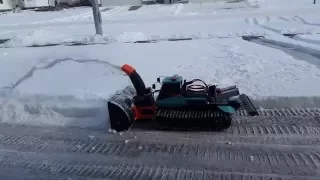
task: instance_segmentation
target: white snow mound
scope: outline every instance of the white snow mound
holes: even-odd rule
[[[73,40],[69,37],[49,31],[45,30],[33,30],[23,34],[18,34],[14,35],[11,39],[2,45],[4,47],[14,47],[29,46],[36,45],[55,44],[59,44],[62,42],[68,42]]]
[[[108,129],[109,124],[107,120],[108,111],[104,100],[81,100],[66,96],[64,97],[56,97],[28,95],[18,96],[11,94],[5,96],[2,94],[0,98],[0,122],[3,123],[10,124],[29,125],[42,127],[46,126],[65,127],[73,127],[95,129]]]
[[[246,0],[247,5],[248,4],[252,7],[260,8],[261,7],[265,7],[266,5],[265,0]]]
[[[58,44],[75,43],[94,44],[105,44],[110,42],[109,37],[99,35],[77,36],[70,36],[50,31],[44,30],[34,30],[21,34],[15,34],[11,39],[0,46],[1,47],[12,48],[16,47],[35,46],[53,45]]]
[[[143,33],[139,32],[124,32],[118,36],[117,39],[118,42],[134,42],[139,41],[148,40],[148,39]]]

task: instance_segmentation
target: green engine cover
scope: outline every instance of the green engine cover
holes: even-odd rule
[[[183,84],[183,78],[180,76],[171,76],[173,77],[168,77],[164,78],[162,82],[162,86],[160,90],[159,95],[156,101],[155,105],[160,108],[184,108],[182,107],[191,108],[217,108],[221,110],[223,112],[232,114],[236,112],[236,109],[231,106],[227,105],[219,105],[215,106],[211,104],[207,104],[209,103],[205,97],[185,97],[181,95],[181,88]]]

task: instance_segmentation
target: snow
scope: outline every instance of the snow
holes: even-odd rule
[[[20,47],[36,45],[44,45],[49,43],[54,44],[59,44],[67,42],[70,42],[75,41],[69,37],[62,34],[56,34],[56,33],[44,30],[31,30],[31,31],[25,34],[19,34],[12,37],[11,38],[11,39],[2,45],[0,46],[3,47]]]
[[[12,37],[6,42],[2,44],[0,44],[0,48],[4,48],[25,47],[33,46],[54,45],[62,44],[79,43],[94,44],[98,43],[103,44],[111,42],[112,40],[105,36],[69,36],[65,34],[59,34],[55,32],[46,30],[33,30],[22,34],[18,34]],[[124,38],[128,39],[131,37],[131,38],[135,39],[139,39],[139,34],[138,36],[134,36],[130,34],[129,33],[129,38],[125,35],[124,34]],[[124,39],[120,36],[118,40]]]
[[[266,35],[265,38],[270,41],[275,42],[284,46],[290,46],[296,47],[301,49],[305,49],[305,51],[309,51],[311,54],[311,52],[319,55],[320,57],[320,45],[318,44],[311,43],[303,41],[300,41],[299,38],[293,38],[293,39],[278,35],[270,35],[272,36]]]
[[[291,17],[283,16],[275,17],[265,16],[267,17],[263,17],[253,18],[254,24],[259,25],[267,30],[282,34],[289,33],[316,33],[319,31],[319,27],[313,25],[305,24],[302,20],[301,22],[301,17],[297,16]]]
[[[164,75],[172,75],[176,73],[183,75],[186,79],[197,78],[201,78],[211,82],[226,86],[232,84],[238,84],[244,93],[255,96],[263,95],[268,96],[283,96],[289,93],[293,95],[300,95],[317,94],[319,91],[316,86],[307,90],[301,88],[301,86],[306,86],[305,82],[318,81],[319,69],[305,62],[298,61],[281,51],[244,41],[240,38],[226,38],[228,39],[200,40],[173,42],[163,42],[147,44],[115,43],[104,45],[80,46],[63,46],[36,48],[32,48],[33,53],[29,53],[30,48],[25,48],[19,49],[19,53],[24,57],[24,61],[30,62],[29,66],[23,69],[19,69],[20,75],[13,78],[5,83],[0,82],[1,87],[7,87],[16,82],[33,68],[35,67],[39,70],[34,71],[33,76],[20,83],[15,89],[28,93],[58,95],[62,95],[66,94],[75,96],[82,99],[91,94],[101,97],[105,97],[116,90],[122,88],[129,82],[127,77],[120,71],[108,65],[106,62],[119,65],[127,63],[132,64],[141,75],[148,85],[152,84],[156,80],[157,76]],[[16,56],[7,56],[6,61],[0,63],[2,68],[1,72],[5,71],[8,60],[14,63]],[[269,87],[261,86],[261,79],[270,83],[279,83]],[[80,63],[69,60],[71,56],[76,60],[83,61],[87,60],[87,62]],[[6,49],[8,54],[13,54],[16,49]],[[106,63],[107,64],[94,62],[94,58]],[[279,89],[287,90],[282,93]],[[292,83],[292,87],[285,87]],[[64,61],[59,61],[59,59],[67,59]],[[33,60],[38,58],[38,62]],[[11,69],[15,72],[19,70]],[[300,82],[300,86],[295,84]],[[112,87],[108,82],[112,83]]]
[[[0,23],[1,21],[0,27],[17,26],[15,27],[27,24],[36,24],[40,22],[48,22],[48,20],[53,19],[57,19],[65,17],[74,16],[81,16],[86,15],[90,11],[90,7],[78,7],[80,8],[76,8],[66,9],[61,11],[43,12],[38,12],[27,10],[23,11],[20,13],[9,13],[0,16]]]
[[[310,35],[306,34],[304,35],[300,35],[294,36],[294,38],[292,39],[303,41],[308,43],[317,44],[315,45],[320,45],[320,34],[316,34]]]
[[[26,96],[20,95],[14,93],[10,93],[5,96],[0,96],[0,117],[1,123],[16,124],[20,124],[38,126],[59,126],[76,127],[98,129],[96,128],[103,129],[108,128],[107,116],[106,111],[106,106],[103,101],[93,100],[82,100],[75,99],[71,97],[60,97],[34,96],[30,95]]]
[[[311,1],[287,0],[247,0],[236,3],[219,2],[215,3],[159,5],[144,6],[134,11],[128,11],[129,6],[105,7],[100,8],[104,32],[104,36],[94,36],[95,33],[91,9],[86,7],[67,9],[55,12],[34,12],[27,10],[20,13],[9,13],[0,15],[0,39],[11,39],[0,45],[0,122],[12,124],[24,124],[42,126],[69,126],[87,128],[109,129],[106,102],[112,94],[130,84],[129,78],[119,70],[120,66],[127,63],[135,67],[148,86],[155,82],[157,77],[179,74],[187,79],[200,78],[207,82],[221,86],[237,85],[241,93],[245,93],[256,100],[271,97],[316,97],[320,96],[320,80],[320,68],[309,60],[300,60],[284,51],[243,40],[241,36],[250,35],[265,36],[266,40],[281,45],[303,49],[304,51],[320,57],[320,38],[319,5],[313,5]],[[282,37],[282,33],[300,33],[292,38]],[[188,41],[167,41],[176,38],[193,38]],[[67,46],[73,43],[91,44],[84,46]],[[155,43],[133,43],[152,39]],[[56,45],[48,47],[33,47],[47,44]]]

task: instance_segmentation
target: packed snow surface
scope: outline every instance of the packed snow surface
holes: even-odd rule
[[[107,7],[100,7],[104,36],[94,36],[95,33],[91,9],[84,7],[52,12],[36,12],[28,10],[17,13],[0,14],[0,56],[0,122],[46,126],[72,126],[90,128],[107,128],[107,100],[115,92],[130,84],[129,78],[119,70],[120,66],[126,63],[133,65],[149,87],[160,76],[179,74],[187,79],[200,78],[211,84],[222,86],[238,85],[240,93],[245,93],[255,99],[270,97],[288,96],[295,97],[302,96],[307,97],[320,96],[320,70],[317,64],[320,60],[320,34],[319,5],[313,5],[311,1],[289,0],[247,0],[238,2],[197,3],[164,5],[147,5],[133,11],[128,10],[129,6]],[[284,50],[243,40],[241,36],[263,36],[269,42],[285,48],[298,48],[313,55],[313,62],[306,58],[296,57]],[[152,43],[135,43],[133,42],[152,40]],[[283,34],[296,34],[292,38],[283,36]],[[167,41],[180,38],[189,40],[179,41]],[[68,46],[72,43],[81,43],[76,46]],[[49,45],[45,47],[29,47]]]

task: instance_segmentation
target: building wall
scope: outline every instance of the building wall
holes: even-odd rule
[[[129,5],[140,5],[142,4],[142,0],[101,0],[101,5],[104,6],[114,6]]]
[[[190,3],[200,3],[213,2],[225,1],[227,0],[189,0]]]
[[[13,3],[15,1],[11,0],[0,0],[0,10],[8,10],[13,9],[14,6]]]
[[[54,6],[54,0],[20,0],[23,1],[22,6],[25,8],[42,7],[49,6]]]
[[[58,3],[65,3],[71,5],[74,3],[79,2],[81,1],[79,0],[57,0]]]

